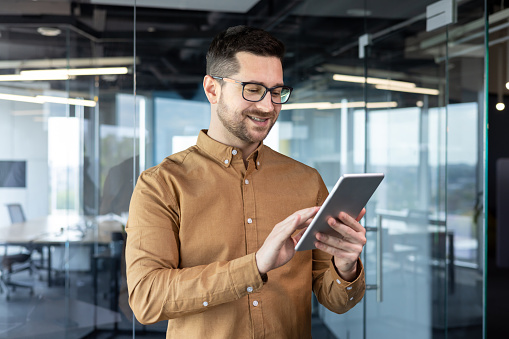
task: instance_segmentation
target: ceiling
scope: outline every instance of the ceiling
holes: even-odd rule
[[[247,0],[243,1],[221,0],[136,0],[137,8],[133,8],[134,0],[3,0],[0,12],[0,73],[12,73],[13,69],[2,67],[2,60],[43,60],[52,59],[132,57],[135,52],[138,62],[136,66],[136,84],[138,91],[175,91],[187,99],[195,95],[205,72],[205,53],[212,38],[221,31],[232,25],[245,24],[263,28],[272,32],[286,44],[285,75],[287,83],[301,82],[305,79],[318,79],[323,72],[335,65],[363,71],[363,61],[358,58],[358,37],[367,32],[374,34],[403,23],[405,28],[390,33],[390,39],[385,39],[374,53],[379,53],[378,62],[383,63],[384,57],[397,56],[403,61],[398,64],[398,71],[403,75],[410,74],[413,67],[434,62],[433,55],[423,58],[403,58],[405,41],[425,31],[424,20],[406,25],[405,22],[425,13],[427,5],[435,1],[423,0],[413,1],[401,0],[381,1],[369,1],[365,10],[358,0]],[[102,88],[114,90],[123,89],[132,89],[132,77],[102,77]],[[36,31],[40,26],[59,27],[63,34],[54,37],[42,36]],[[468,5],[469,0],[465,0],[461,3]],[[134,38],[137,42],[134,52]]]

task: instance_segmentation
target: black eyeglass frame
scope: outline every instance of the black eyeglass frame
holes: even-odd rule
[[[288,102],[290,98],[293,88],[289,86],[284,85],[276,86],[269,88],[260,83],[254,82],[243,82],[233,79],[225,77],[210,75],[213,79],[227,81],[225,82],[236,83],[242,85],[242,96],[244,100],[251,102],[258,102],[263,100],[268,92],[273,93],[272,91],[279,88],[284,88],[289,89],[289,93],[285,102],[274,102],[271,95],[271,102],[275,104],[284,104]],[[252,84],[256,85],[261,86],[266,89],[264,93],[259,100],[250,100],[244,97],[244,90],[245,86],[250,84]]]

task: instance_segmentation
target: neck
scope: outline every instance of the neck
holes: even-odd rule
[[[207,135],[213,139],[221,143],[234,147],[238,149],[242,152],[244,162],[246,163],[248,157],[252,153],[257,149],[261,142],[255,143],[251,143],[243,141],[229,134],[225,133],[220,133],[215,129],[209,128]]]

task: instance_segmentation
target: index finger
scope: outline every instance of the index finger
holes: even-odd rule
[[[339,216],[339,220],[344,224],[347,226],[348,226],[354,230],[354,231],[359,232],[364,230],[364,227],[355,219],[351,216],[344,212],[340,212]]]

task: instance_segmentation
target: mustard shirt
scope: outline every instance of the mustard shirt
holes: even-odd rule
[[[164,159],[160,164],[145,171],[140,175],[132,196],[127,227],[126,262],[130,306],[140,323],[148,324],[169,319],[166,338],[311,338],[311,290],[315,293],[319,302],[332,311],[338,313],[345,313],[363,298],[365,286],[363,265],[358,261],[359,274],[355,281],[347,282],[338,275],[329,255],[319,250],[298,252],[286,265],[269,272],[267,282],[262,281],[256,265],[255,255],[274,226],[297,210],[322,204],[328,193],[326,187],[317,171],[277,152],[262,144],[249,156],[247,170],[240,150],[212,140],[203,129],[199,135],[196,145]]]

